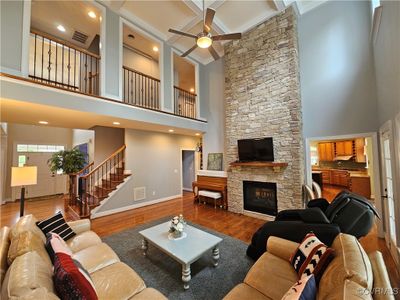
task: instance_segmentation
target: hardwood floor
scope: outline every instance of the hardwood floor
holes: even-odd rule
[[[173,216],[182,213],[186,219],[211,229],[228,235],[241,240],[246,243],[249,243],[253,234],[265,221],[247,216],[232,213],[209,205],[197,204],[193,204],[193,194],[185,192],[183,197],[161,203],[140,208],[92,220],[92,229],[102,237],[158,219],[169,216]],[[400,278],[395,267],[395,265],[385,244],[384,240],[378,238],[376,232],[375,228],[369,235],[361,239],[361,243],[367,252],[378,250],[382,252],[384,257],[393,287],[399,287]],[[63,197],[58,196],[50,199],[27,201],[25,207],[25,214],[33,214],[39,219],[50,216],[56,212],[61,210],[69,221],[74,217],[64,213],[64,202]],[[19,218],[19,203],[10,203],[0,206],[0,226],[10,226],[16,223]]]

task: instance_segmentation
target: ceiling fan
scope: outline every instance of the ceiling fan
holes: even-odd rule
[[[196,44],[191,48],[181,55],[181,57],[185,57],[193,51],[198,47],[208,49],[211,55],[213,56],[214,60],[218,60],[220,58],[218,54],[212,45],[213,41],[232,40],[236,40],[241,38],[241,33],[235,33],[216,35],[212,36],[211,32],[213,20],[215,14],[215,10],[211,8],[207,8],[206,14],[204,16],[204,0],[203,1],[203,31],[196,35],[189,33],[173,29],[167,30],[172,33],[178,34],[183,36],[193,38],[196,40]]]

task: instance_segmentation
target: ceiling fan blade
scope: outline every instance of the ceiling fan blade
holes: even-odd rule
[[[212,56],[213,56],[214,60],[218,60],[220,57],[216,51],[213,47],[212,44],[208,49]]]
[[[184,36],[193,38],[197,38],[197,36],[192,34],[180,31],[173,29],[169,29],[168,31],[172,33],[173,33]]]
[[[181,57],[185,57],[193,51],[198,47],[196,43],[194,46],[181,55]]]
[[[215,10],[210,8],[207,8],[207,9],[204,22],[204,31],[205,33],[209,33],[211,29],[211,27],[215,13]]]
[[[227,34],[217,35],[212,37],[213,40],[234,40],[241,39],[241,33],[230,33],[232,34]]]

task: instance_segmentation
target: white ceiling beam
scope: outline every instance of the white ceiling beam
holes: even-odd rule
[[[213,21],[212,28],[214,30],[219,34],[221,34],[230,33],[231,31],[226,26],[219,18],[215,16]]]
[[[284,10],[286,8],[285,1],[283,0],[275,0],[273,1],[275,5],[277,10],[280,11]]]
[[[185,32],[188,32],[193,28],[202,20],[201,16],[197,15],[197,16],[193,18],[193,19],[183,26],[179,28],[174,28],[174,29]],[[171,44],[177,41],[182,36],[175,34],[171,34],[171,36],[165,41],[170,44]]]

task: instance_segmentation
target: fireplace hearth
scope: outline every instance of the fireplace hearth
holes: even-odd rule
[[[277,216],[277,184],[269,182],[247,181],[243,181],[243,200],[244,210],[273,216]]]

